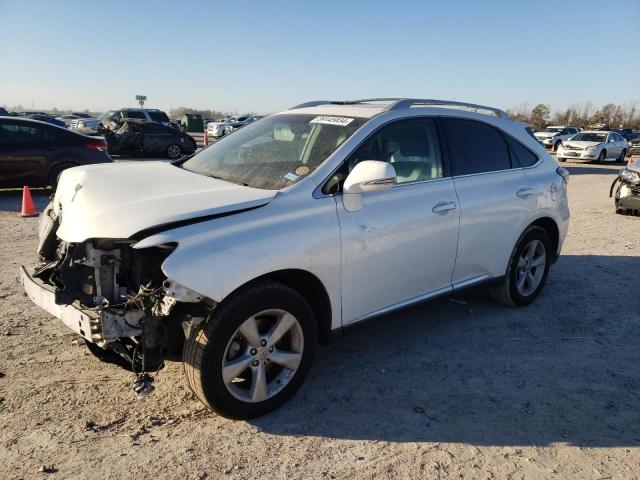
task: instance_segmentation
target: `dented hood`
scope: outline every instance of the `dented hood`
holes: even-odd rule
[[[215,179],[191,172],[164,162],[128,162],[77,167],[66,170],[61,177],[53,202],[54,212],[62,217],[57,236],[68,242],[79,242],[92,238],[125,239],[143,230],[177,222],[231,212],[265,205],[276,195],[277,191],[251,188]]]

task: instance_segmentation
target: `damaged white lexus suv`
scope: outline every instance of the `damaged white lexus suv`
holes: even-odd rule
[[[248,418],[271,411],[293,395],[309,371],[317,342],[327,342],[334,331],[400,308],[474,286],[486,286],[494,298],[513,307],[527,306],[541,293],[550,267],[560,253],[569,222],[566,188],[569,173],[547,154],[527,127],[496,108],[441,100],[377,99],[370,100],[310,102],[252,123],[199,152],[172,163],[152,162],[85,166],[66,170],[41,220],[37,265],[20,270],[27,296],[83,338],[92,352],[104,360],[119,362],[135,373],[134,390],[141,397],[153,390],[152,380],[166,361],[181,354],[187,383],[199,399],[214,411],[231,418]]]

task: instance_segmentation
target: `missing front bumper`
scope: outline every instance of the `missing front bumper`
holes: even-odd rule
[[[142,320],[144,316],[142,311],[111,312],[105,309],[97,310],[82,307],[77,300],[69,305],[56,304],[55,300],[56,296],[54,287],[30,275],[25,266],[21,266],[21,282],[29,298],[37,305],[63,322],[68,328],[90,342],[103,346],[119,338],[137,336],[142,333]]]

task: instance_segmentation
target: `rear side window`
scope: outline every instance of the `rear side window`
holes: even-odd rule
[[[149,111],[148,114],[151,120],[158,122],[168,122],[170,121],[166,113],[165,113],[161,111]]]
[[[26,143],[35,142],[43,140],[44,132],[43,126],[34,124],[30,124],[19,122],[8,122],[0,124],[0,144]]]
[[[516,140],[505,135],[507,141],[511,150],[514,160],[514,167],[518,166],[523,167],[528,167],[534,165],[538,161],[538,157],[526,147]]]
[[[134,119],[146,119],[146,118],[143,112],[139,111],[125,111],[123,115],[127,118]]]
[[[471,120],[463,119],[446,118],[442,120],[453,166],[453,175],[457,176],[511,169],[509,151],[502,135],[493,127],[483,123]]]

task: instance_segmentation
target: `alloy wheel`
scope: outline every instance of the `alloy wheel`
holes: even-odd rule
[[[297,318],[290,313],[280,309],[271,309],[260,312],[245,320],[230,338],[225,350],[222,363],[222,379],[229,393],[241,401],[253,403],[265,401],[279,393],[293,378],[302,360],[304,345],[304,337],[301,325]]]
[[[539,286],[544,276],[546,261],[546,252],[544,243],[536,239],[528,243],[524,249],[518,261],[516,276],[516,287],[519,294],[526,297],[532,294]]]

